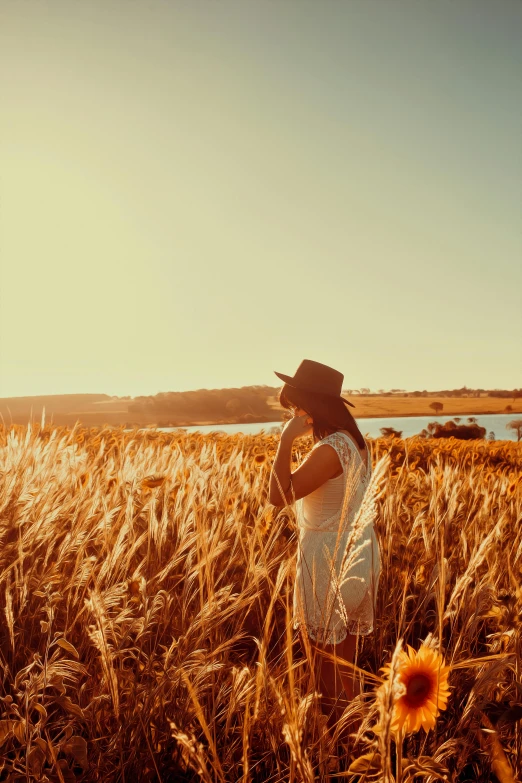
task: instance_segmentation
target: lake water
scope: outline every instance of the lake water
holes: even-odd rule
[[[438,422],[442,424],[454,418],[454,416],[421,416],[409,417],[357,418],[357,424],[362,434],[371,438],[381,437],[380,427],[392,427],[402,433],[403,438],[411,437],[420,433],[431,422]],[[207,433],[220,431],[230,434],[238,433],[251,434],[257,434],[263,430],[267,434],[273,429],[280,433],[282,425],[281,421],[270,422],[234,424],[225,424],[163,428],[157,428],[163,431],[168,432],[181,429],[187,432],[196,432]],[[486,440],[492,430],[496,440],[517,440],[516,431],[505,429],[508,422],[522,417],[520,413],[481,415],[475,417],[479,425],[486,428]],[[461,414],[459,424],[467,424],[467,417],[475,414]]]

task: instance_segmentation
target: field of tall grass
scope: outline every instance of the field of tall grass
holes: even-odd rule
[[[360,639],[355,664],[365,671],[363,692],[350,703],[336,732],[326,732],[311,662],[292,627],[291,608],[297,546],[294,509],[273,507],[267,501],[268,481],[279,436],[211,435],[21,425],[0,429],[0,781],[298,781],[326,780],[433,781],[513,781],[521,769],[522,443],[411,439],[368,439],[374,464],[388,455],[382,491],[376,501],[375,527],[381,546],[382,568],[374,633]],[[396,694],[394,667],[400,647],[418,650],[424,641],[439,651],[449,669],[450,696],[433,729],[410,732],[399,745],[385,733]],[[313,445],[309,438],[294,442],[295,468]],[[343,734],[343,720],[358,718],[358,730]],[[393,663],[388,680],[381,667]]]

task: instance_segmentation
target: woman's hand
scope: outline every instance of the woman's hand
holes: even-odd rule
[[[313,432],[313,420],[307,413],[299,415],[295,415],[288,421],[286,423],[282,431],[281,437],[290,438],[293,440],[297,438],[305,436]]]

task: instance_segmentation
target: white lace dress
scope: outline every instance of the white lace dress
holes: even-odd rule
[[[348,633],[366,635],[373,631],[375,601],[381,569],[381,559],[379,546],[372,523],[366,526],[361,537],[349,551],[364,544],[351,566],[346,568],[346,555],[349,535],[372,473],[371,456],[368,452],[368,468],[364,463],[358,450],[351,438],[343,432],[338,431],[327,436],[315,444],[312,450],[325,443],[331,445],[338,453],[343,470],[341,475],[327,481],[312,493],[296,501],[296,511],[299,529],[296,574],[293,598],[294,630],[303,625],[312,639],[323,643],[336,644],[343,640]],[[346,504],[343,516],[343,500]]]

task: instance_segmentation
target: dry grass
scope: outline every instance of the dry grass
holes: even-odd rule
[[[325,734],[310,676],[311,666],[292,629],[290,616],[296,549],[293,510],[270,507],[267,501],[269,471],[278,441],[277,436],[213,435],[14,426],[0,431],[0,781],[279,781],[359,779],[356,775],[337,777],[359,756],[359,769],[377,770],[373,779],[394,780],[395,748],[370,732],[378,717],[374,689],[379,668],[407,643],[416,648],[430,634],[439,639],[446,662],[453,664],[450,700],[434,731],[409,736],[403,748],[403,780],[494,781],[493,769],[520,769],[522,749],[518,707],[521,697],[522,443],[370,439],[374,464],[388,451],[390,462],[375,524],[381,546],[383,564],[375,632],[364,639],[356,663],[368,672],[363,693],[350,706],[362,716],[362,728],[345,745]],[[312,444],[305,440],[295,443],[294,457],[299,464]]]

